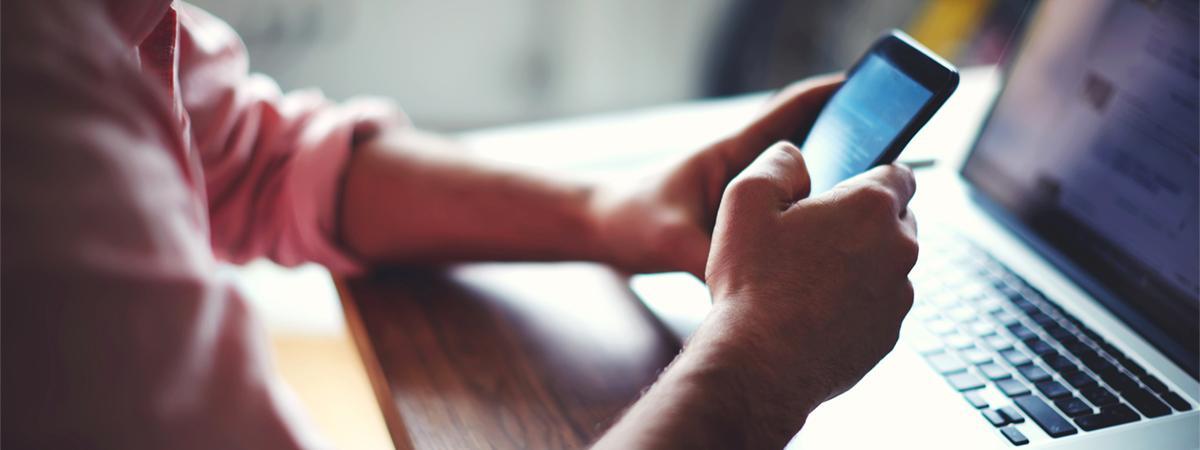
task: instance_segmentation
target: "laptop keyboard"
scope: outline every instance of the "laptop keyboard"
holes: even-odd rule
[[[943,232],[922,235],[922,257],[911,277],[918,296],[909,320],[921,330],[909,334],[909,342],[949,384],[1014,446],[1030,442],[1014,425],[1032,421],[1053,439],[1106,428],[1193,409],[1191,404],[1136,362],[987,253],[965,238]]]

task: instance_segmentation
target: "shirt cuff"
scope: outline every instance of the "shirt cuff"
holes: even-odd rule
[[[326,109],[313,118],[302,133],[286,184],[293,207],[296,244],[300,248],[283,249],[276,257],[286,264],[307,261],[320,263],[336,274],[354,274],[363,272],[368,265],[339,239],[340,205],[348,162],[356,146],[373,138],[385,130],[410,126],[410,122],[400,109],[388,101],[370,98],[360,98]]]

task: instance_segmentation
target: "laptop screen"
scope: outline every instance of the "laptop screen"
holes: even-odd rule
[[[1195,0],[1108,0],[1081,2],[1042,2],[995,106],[962,173],[981,192],[1010,213],[1089,278],[1089,285],[1098,287],[1111,310],[1128,320],[1138,318],[1131,326],[1196,376],[1200,307],[1200,141],[1198,31],[1200,8]]]

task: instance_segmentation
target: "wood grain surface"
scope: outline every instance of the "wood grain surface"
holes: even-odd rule
[[[679,350],[679,344],[627,290],[624,278],[602,266],[580,263],[550,264],[482,264],[440,269],[394,269],[360,278],[338,281],[349,322],[379,399],[397,449],[543,448],[554,449],[587,447],[651,383]]]

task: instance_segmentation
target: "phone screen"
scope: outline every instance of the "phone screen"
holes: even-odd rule
[[[882,57],[873,53],[867,55],[847,80],[828,102],[814,123],[802,147],[802,151],[810,175],[813,194],[824,192],[840,182],[870,168],[891,145],[934,94]]]

